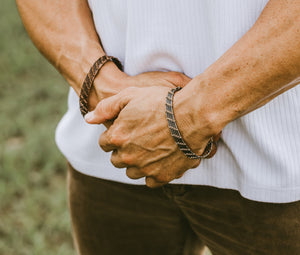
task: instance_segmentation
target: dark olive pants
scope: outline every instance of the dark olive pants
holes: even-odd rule
[[[69,167],[68,185],[69,189],[69,201],[75,244],[79,255],[140,255],[201,255],[202,243],[209,247],[214,255],[280,255],[300,255],[300,202],[284,204],[277,204],[254,202],[241,197],[237,191],[213,188],[213,187],[185,185],[167,185],[162,188],[150,189],[145,186],[138,186],[118,183],[104,180],[84,175]]]

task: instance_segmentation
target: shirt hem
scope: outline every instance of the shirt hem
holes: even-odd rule
[[[229,189],[238,191],[242,197],[253,201],[269,203],[289,203],[294,202],[300,200],[300,187],[288,188],[282,188],[262,187],[258,187],[254,185],[250,185],[245,182],[240,182],[235,186],[229,186],[219,181],[212,182],[202,182],[198,180],[200,179],[195,180],[181,181],[180,179],[176,179],[169,184],[173,184],[198,185],[205,186],[209,186],[218,188],[223,189]],[[116,169],[115,174],[110,171],[99,171],[102,167],[105,168],[105,166],[91,164],[75,160],[70,160],[70,164],[79,172],[86,175],[106,180],[122,183],[134,185],[145,185],[145,177],[137,180],[133,180],[127,177],[124,169]],[[82,169],[90,169],[88,170],[80,170]]]

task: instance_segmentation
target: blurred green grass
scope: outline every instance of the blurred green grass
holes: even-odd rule
[[[29,39],[18,15],[15,1],[9,0],[1,0],[0,17],[0,32],[1,36],[0,45],[0,254],[6,255],[45,254],[61,254],[66,255],[74,253],[70,231],[70,221],[68,213],[66,197],[66,162],[56,147],[54,140],[55,127],[66,109],[66,99],[68,86],[64,80],[44,58],[38,52]]]

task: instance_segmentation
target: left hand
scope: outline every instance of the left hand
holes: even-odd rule
[[[91,124],[99,124],[112,119],[116,118],[111,127],[102,134],[100,138],[99,143],[102,149],[107,152],[112,151],[111,161],[114,166],[118,168],[127,168],[126,174],[129,178],[136,179],[146,177],[146,185],[150,187],[158,187],[170,182],[174,179],[179,178],[189,169],[196,167],[200,164],[200,160],[187,158],[179,149],[170,133],[165,114],[165,98],[170,88],[158,86],[145,88],[131,88],[125,89],[118,94],[103,100],[97,105],[95,110],[86,115],[86,121]],[[203,136],[202,147],[204,150],[210,137]],[[211,155],[215,154],[216,147]],[[215,142],[219,137],[215,137]]]

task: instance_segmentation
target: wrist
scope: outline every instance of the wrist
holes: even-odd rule
[[[122,90],[125,87],[124,82],[128,76],[128,75],[123,72],[111,61],[109,61],[101,68],[99,72],[94,81],[94,84],[91,90],[91,92],[89,98],[89,106],[90,110],[94,109],[98,102],[106,98],[116,94]]]
[[[203,94],[202,87],[199,91],[199,87],[203,86],[202,77],[195,77],[186,87],[185,87],[174,95],[174,113],[178,128],[180,131],[184,140],[194,153],[201,155],[204,150],[208,140],[212,137],[216,136],[220,133],[227,123],[224,119],[220,118],[219,112],[214,109],[213,102],[217,99],[211,100],[212,95]]]

